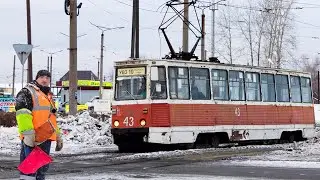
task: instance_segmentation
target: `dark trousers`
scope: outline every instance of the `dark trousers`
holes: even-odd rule
[[[48,170],[49,169],[49,165],[46,165],[38,169],[38,171],[34,174],[23,174],[21,171],[20,174],[20,180],[45,180],[45,174]],[[33,148],[26,145],[25,145],[22,140],[21,146],[20,161],[20,163],[30,154],[33,149]],[[41,148],[41,149],[49,155],[50,154],[51,142],[52,141],[48,140],[46,141],[40,145],[37,146]]]

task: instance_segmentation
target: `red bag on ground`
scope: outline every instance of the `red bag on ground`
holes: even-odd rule
[[[41,149],[40,147],[36,146],[32,151],[18,167],[18,168],[22,173],[27,174],[32,174],[36,173],[37,170],[43,166],[48,164],[52,162],[52,158]]]

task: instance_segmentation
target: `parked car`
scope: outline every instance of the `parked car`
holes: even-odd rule
[[[88,108],[88,110],[93,111],[94,109],[94,100],[100,99],[99,98],[99,96],[95,96],[89,100],[86,104]]]

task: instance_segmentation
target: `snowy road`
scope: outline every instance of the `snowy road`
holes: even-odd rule
[[[64,157],[55,156],[55,162],[51,165],[49,179],[128,179],[205,179],[266,179],[270,178],[275,179],[320,179],[320,174],[318,169],[312,168],[305,169],[292,167],[276,167],[262,165],[258,166],[253,165],[232,163],[234,160],[230,161],[230,157],[238,159],[249,157],[263,153],[269,152],[277,147],[272,148],[268,147],[250,148],[240,147],[238,148],[222,149],[200,150],[175,151],[171,152],[161,152],[134,154],[102,153],[98,153],[91,155],[73,156],[69,157],[63,156]],[[18,163],[18,157],[7,157],[0,161],[0,179],[17,179],[17,174],[16,167]]]

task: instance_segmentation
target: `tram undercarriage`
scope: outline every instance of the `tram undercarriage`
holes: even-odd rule
[[[160,140],[156,142],[155,138],[150,138],[150,136],[154,136],[150,132],[149,128],[129,128],[125,129],[112,129],[112,133],[114,138],[114,142],[119,148],[119,152],[143,152],[165,150],[188,149],[197,148],[195,149],[208,148],[218,148],[221,144],[228,145],[236,144],[241,146],[244,145],[274,144],[283,143],[291,143],[295,141],[300,141],[305,140],[302,130],[287,131],[284,129],[280,131],[279,138],[254,138],[245,140],[235,136],[235,133],[229,136],[227,132],[205,132],[199,133],[195,132],[195,137],[193,141],[183,141],[179,143],[176,140],[171,143],[169,142],[165,142]],[[167,134],[167,132],[163,132],[162,135]],[[183,136],[180,138],[184,138]]]

